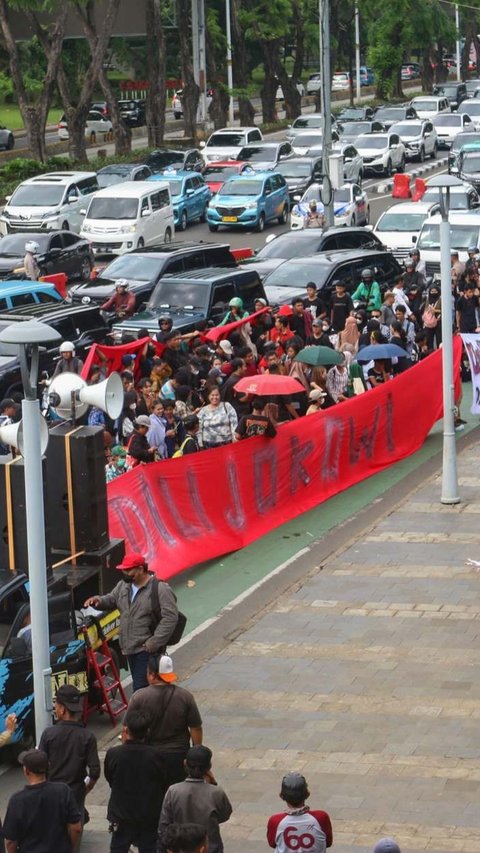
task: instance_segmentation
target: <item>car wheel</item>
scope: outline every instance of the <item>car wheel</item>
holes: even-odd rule
[[[144,248],[145,244],[145,242],[143,238],[139,238],[137,245],[137,249],[141,249]]]
[[[265,225],[265,214],[261,213],[256,226],[255,230],[260,233],[264,231]]]
[[[13,134],[8,137],[7,146],[6,145],[7,150],[12,150],[14,147],[15,143],[15,139],[13,135]]]
[[[210,232],[214,233],[218,231],[218,225],[214,224],[208,223],[208,227]]]
[[[370,224],[370,210],[369,206],[367,206],[365,216],[365,223],[363,224],[367,225]]]
[[[278,221],[280,225],[284,225],[287,223],[288,217],[288,209],[286,204],[285,204],[282,210],[282,214],[278,217]]]
[[[392,163],[390,159],[387,162],[385,169],[385,175],[386,177],[390,177],[392,174]]]
[[[70,230],[68,221],[64,221],[61,227],[61,230],[68,231]]]
[[[178,229],[181,231],[185,231],[187,226],[187,214],[185,210],[183,210],[181,215],[179,221]]]
[[[81,280],[88,280],[90,277],[92,266],[91,260],[88,258],[84,258],[81,263],[80,276]]]
[[[433,150],[431,154],[431,158],[432,160],[437,158],[438,154],[438,146],[436,142],[435,143]]]
[[[421,147],[419,152],[418,161],[421,163],[423,163],[425,159],[425,151],[424,147]]]
[[[206,204],[204,209],[202,213],[199,218],[199,220],[201,223],[205,223],[207,218],[208,204]]]
[[[350,225],[351,227],[355,227],[356,225],[356,219],[355,214],[353,214],[350,221]]]
[[[170,228],[167,228],[165,232],[164,238],[164,242],[166,243],[170,243],[172,239],[172,233]]]

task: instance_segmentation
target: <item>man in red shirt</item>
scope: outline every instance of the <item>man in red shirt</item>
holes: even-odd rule
[[[115,292],[105,303],[101,305],[101,310],[108,312],[110,311],[114,312],[117,318],[130,317],[134,314],[136,301],[133,293],[129,293],[129,282],[125,279],[118,279],[115,284]]]
[[[297,772],[292,772],[283,777],[280,796],[286,802],[287,810],[269,817],[267,828],[267,842],[278,853],[289,853],[293,851],[297,853],[325,853],[326,849],[332,845],[333,837],[330,819],[326,811],[312,810],[304,803],[310,795],[305,778]]]

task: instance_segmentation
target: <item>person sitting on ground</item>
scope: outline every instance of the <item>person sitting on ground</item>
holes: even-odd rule
[[[163,802],[159,824],[159,853],[167,853],[166,840],[166,829],[173,823],[195,823],[205,826],[208,838],[208,853],[223,853],[224,848],[220,833],[219,825],[231,818],[232,806],[226,794],[216,781],[211,770],[212,752],[208,747],[200,745],[189,748],[185,762],[188,777],[184,781],[170,786]]]
[[[167,849],[167,853],[207,853],[208,847],[208,839],[205,827],[199,824],[187,823],[173,823],[165,830],[165,845]]]
[[[282,778],[280,797],[286,804],[286,811],[270,816],[267,826],[267,841],[270,847],[275,849],[276,853],[285,853],[290,849],[304,850],[308,849],[308,853],[325,853],[326,849],[332,846],[333,840],[332,826],[328,813],[322,810],[311,810],[305,803],[310,794],[305,777],[297,772],[291,772]],[[292,846],[295,838],[296,846]],[[301,844],[301,837],[305,843]]]
[[[151,421],[149,416],[141,415],[135,419],[134,426],[134,430],[129,440],[127,449],[129,458],[128,463],[130,468],[137,467],[139,464],[153,462],[155,459],[156,448],[150,446],[147,437],[147,433],[151,426]]]
[[[236,440],[241,440],[249,437],[261,435],[274,438],[276,434],[276,428],[268,417],[263,414],[264,402],[261,397],[255,397],[252,402],[252,413],[244,415],[240,420],[235,433]]]

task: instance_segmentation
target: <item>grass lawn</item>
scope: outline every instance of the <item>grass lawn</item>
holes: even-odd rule
[[[18,106],[7,104],[0,104],[0,124],[12,130],[16,130],[23,129],[24,125]],[[63,110],[58,108],[49,110],[47,124],[55,124],[60,120]]]

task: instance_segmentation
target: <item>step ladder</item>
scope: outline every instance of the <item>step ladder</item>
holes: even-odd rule
[[[87,722],[89,716],[95,712],[108,713],[113,726],[117,721],[117,717],[127,709],[128,701],[117,668],[106,639],[100,633],[101,645],[97,648],[92,648],[86,625],[82,630],[85,640],[87,659],[87,670],[89,686],[89,692],[84,706],[83,721]],[[100,696],[98,701],[91,701],[92,691]]]

